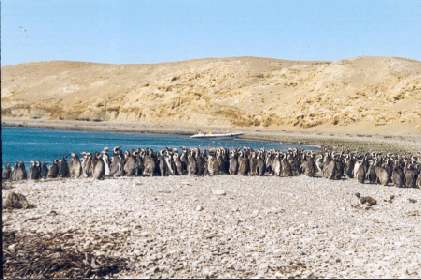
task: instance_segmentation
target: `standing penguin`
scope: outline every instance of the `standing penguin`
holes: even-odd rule
[[[197,169],[197,175],[204,175],[205,173],[205,168],[207,165],[207,164],[200,149],[197,149],[196,154],[195,152],[195,157]]]
[[[362,162],[357,162],[356,166],[358,166],[358,171],[357,169],[356,175],[358,182],[363,184],[365,182],[367,166],[367,160],[365,156],[361,161]]]
[[[69,166],[70,176],[76,178],[80,177],[82,173],[82,166],[80,161],[78,157],[75,153],[71,153],[71,158],[69,162]]]
[[[51,166],[49,166],[47,177],[50,178],[56,178],[58,176],[59,172],[59,164],[58,166],[59,161],[57,160],[55,160],[53,161]]]
[[[3,180],[10,180],[12,175],[12,169],[10,163],[7,163],[3,171],[2,176]]]
[[[164,152],[166,150],[160,150],[158,158],[158,161],[160,173],[161,176],[164,176],[168,175],[165,161]]]
[[[111,169],[110,168],[110,159],[108,153],[109,150],[108,147],[104,147],[103,151],[102,152],[102,159],[104,162],[105,172],[105,176],[110,176]]]
[[[207,167],[207,171],[210,176],[217,175],[218,175],[219,169],[219,163],[217,159],[215,154],[211,153],[208,154]]]
[[[48,174],[48,167],[46,162],[42,162],[41,165],[41,177],[43,178],[47,178]]]
[[[368,169],[367,171],[366,178],[369,182],[371,184],[375,184],[377,180],[377,177],[375,171],[375,163],[372,159],[371,161],[370,159]]]
[[[314,158],[314,154],[311,154],[307,156],[303,162],[302,167],[304,174],[310,177],[314,177],[316,173],[316,167]]]
[[[238,163],[238,174],[243,176],[248,174],[249,170],[249,161],[246,157],[244,152],[243,150],[239,152]]]
[[[23,161],[20,161],[16,162],[13,172],[13,174],[12,176],[14,181],[22,180],[26,180],[27,178],[27,174],[25,166]]]
[[[124,175],[129,176],[134,176],[136,172],[136,161],[132,154],[128,151],[127,150],[124,154],[124,165],[123,169]]]
[[[92,174],[95,179],[99,179],[101,180],[105,178],[105,164],[101,157],[101,155],[100,153],[96,153],[95,155],[95,159],[94,163],[93,170]]]
[[[229,156],[229,174],[232,175],[236,175],[238,171],[238,166],[237,153],[234,149],[230,151]]]
[[[175,167],[176,175],[183,175],[183,168],[182,164],[183,165],[180,159],[179,153],[175,152],[172,157],[172,159],[174,163]]]
[[[83,159],[83,160],[81,163],[82,169],[82,173],[84,177],[88,177],[92,176],[92,167],[93,163],[92,158],[92,154],[88,152],[89,153],[82,153]]]
[[[273,161],[273,155],[271,150],[267,152],[265,156],[265,161],[266,171],[269,175],[273,175],[273,169],[272,165]]]
[[[147,150],[145,155],[144,162],[144,166],[143,175],[146,176],[153,176],[155,171],[156,165],[155,161],[152,155],[152,151],[151,150]]]
[[[189,150],[187,154],[187,163],[188,175],[196,175],[197,173],[197,163],[195,157],[195,151],[193,150]]]
[[[258,176],[262,176],[264,175],[266,171],[266,167],[264,153],[263,151],[259,151],[257,155],[257,174]]]
[[[393,168],[391,178],[392,176],[392,182],[396,187],[400,188],[404,186],[405,182],[405,178],[404,173],[402,169],[398,160],[395,160]]]
[[[135,160],[136,169],[135,174],[135,176],[139,176],[143,174],[143,166],[144,168],[142,154],[140,149],[136,149],[133,153],[133,156]]]
[[[185,148],[183,148],[181,154],[179,158],[181,162],[181,174],[179,175],[184,175],[188,174],[188,153],[189,151]]]
[[[31,164],[29,170],[29,176],[31,180],[37,180],[41,178],[41,169],[40,162],[38,161],[31,161]]]
[[[387,167],[388,163],[389,162],[383,163],[380,162],[382,161],[378,161],[375,163],[375,167],[376,177],[377,177],[380,184],[384,186],[387,186],[390,180],[390,173]]]
[[[410,188],[414,188],[416,187],[416,183],[417,171],[413,165],[414,164],[408,163],[407,162],[405,169],[404,168],[405,183],[405,187]]]
[[[110,176],[122,176],[124,171],[123,172],[124,162],[124,158],[122,154],[121,150],[119,146],[117,146],[113,148],[113,155],[111,159],[110,168]]]
[[[416,187],[421,189],[421,168],[418,164],[417,166],[417,174],[418,174],[417,176]]]
[[[58,163],[59,171],[59,177],[65,178],[70,176],[69,167],[67,162],[64,156]]]
[[[347,154],[345,157],[345,175],[349,178],[353,178],[354,176],[353,172],[355,164],[355,159],[353,155],[351,154]]]
[[[276,152],[272,161],[272,169],[275,176],[281,176],[282,168],[281,161],[281,157],[279,152]]]
[[[293,175],[290,162],[290,156],[288,153],[287,155],[283,154],[281,161],[281,176],[286,177],[291,176]]]
[[[257,155],[256,151],[252,150],[250,155],[249,164],[249,175],[253,176],[257,175]]]

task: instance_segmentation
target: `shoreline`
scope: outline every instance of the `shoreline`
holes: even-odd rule
[[[349,133],[344,133],[305,131],[296,131],[280,129],[263,129],[223,127],[217,128],[211,128],[215,131],[232,131],[245,133],[238,138],[249,140],[253,140],[301,144],[318,146],[327,145],[335,149],[352,149],[356,150],[396,152],[421,152],[421,135],[404,136],[359,134],[353,135]],[[52,120],[2,119],[2,127],[46,128],[51,129],[91,131],[138,133],[174,134],[183,135],[190,135],[196,133],[199,128],[195,127],[174,127],[159,125],[147,125],[131,122],[119,123],[113,122],[73,121],[66,120],[62,121]]]

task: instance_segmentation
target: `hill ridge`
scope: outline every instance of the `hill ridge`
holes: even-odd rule
[[[84,62],[54,61],[2,66],[2,116],[8,118],[118,121],[123,122],[135,121],[150,125],[188,125],[194,127],[246,127],[300,130],[353,132],[364,130],[376,132],[407,133],[421,133],[421,62],[404,58],[363,56],[329,62],[321,61],[296,61],[256,57],[243,56],[223,58],[207,58],[156,64],[103,64]]]

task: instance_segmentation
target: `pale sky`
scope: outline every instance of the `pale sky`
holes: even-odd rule
[[[364,55],[387,56],[398,56],[421,60],[421,0],[350,0],[346,1],[334,0],[296,0],[292,1],[268,0],[256,1],[194,0],[1,0],[1,65],[38,61],[67,60],[112,63],[154,63],[208,57],[237,56],[259,56],[298,60],[335,60]]]

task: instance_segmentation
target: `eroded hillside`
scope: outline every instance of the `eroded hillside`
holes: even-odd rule
[[[421,62],[399,58],[385,57],[362,57],[332,62],[302,62],[250,57],[191,60],[182,62],[148,65],[113,65],[71,62],[45,62],[2,67],[2,118],[7,118],[115,121],[121,122],[134,121],[150,125],[179,125],[195,127],[241,127],[297,129],[332,131],[352,131],[368,130],[378,133],[421,133]]]

